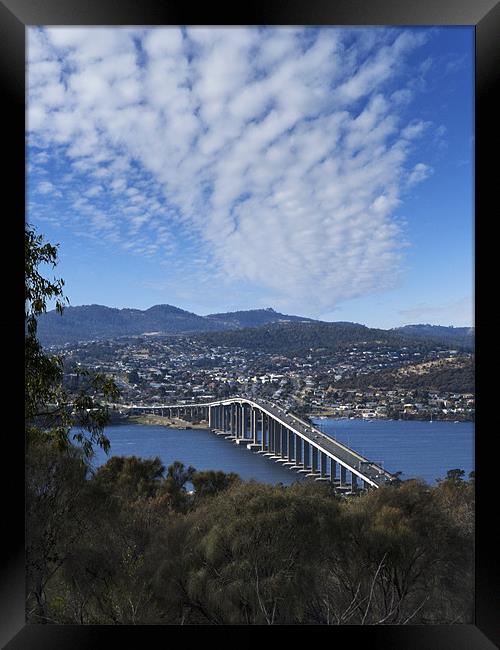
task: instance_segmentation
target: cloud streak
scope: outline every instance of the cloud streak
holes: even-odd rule
[[[29,82],[28,125],[34,171],[43,174],[47,154],[67,172],[38,185],[38,194],[59,192],[64,198],[67,218],[76,227],[131,252],[168,259],[193,251],[216,281],[223,281],[225,290],[236,292],[239,282],[258,287],[278,305],[317,313],[331,308],[343,300],[390,288],[397,281],[404,239],[402,227],[394,216],[407,188],[426,179],[433,170],[423,162],[409,164],[415,142],[430,125],[418,119],[403,119],[403,109],[416,91],[405,87],[405,68],[409,56],[427,40],[426,30],[255,28],[158,28],[150,29],[67,28],[29,29]],[[32,205],[36,213],[36,187]]]

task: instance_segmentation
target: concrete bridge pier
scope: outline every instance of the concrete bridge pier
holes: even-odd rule
[[[304,440],[303,443],[303,449],[304,447],[303,456],[303,463],[304,469],[308,469],[311,468],[311,446],[308,442]]]
[[[251,428],[252,432],[253,444],[257,444],[257,413],[255,408],[251,406]]]
[[[285,429],[287,432],[288,441],[287,448],[287,457],[289,462],[291,462],[295,457],[295,437],[293,432],[289,429]]]
[[[272,419],[271,426],[271,447],[270,451],[276,455],[277,455],[278,449],[277,444],[278,440],[277,439],[277,434],[278,424],[276,420]]]
[[[274,454],[275,450],[275,420],[272,418],[268,418],[268,449],[269,453]]]
[[[228,415],[230,422],[229,426],[231,433],[232,436],[236,436],[237,438],[237,422],[236,405],[233,403],[231,403],[228,409]]]
[[[261,448],[262,452],[266,452],[266,419],[267,419],[266,415],[262,410],[261,412]]]
[[[318,471],[318,450],[315,446],[311,446],[311,469],[313,473],[314,473]]]
[[[323,478],[327,476],[327,457],[324,453],[320,451],[319,454],[319,464],[320,476]]]
[[[337,469],[337,463],[332,458],[330,461],[330,479],[333,483],[334,482],[336,481]]]
[[[277,437],[276,452],[278,456],[279,454],[280,459],[282,459],[286,456],[283,452],[283,430],[282,424],[278,422],[277,425],[277,429],[276,433]]]
[[[277,461],[281,461],[282,459],[281,423],[273,419],[272,428],[272,449],[271,451],[275,455],[271,457]]]
[[[244,404],[242,402],[241,407],[241,436],[243,439],[246,438],[247,433],[246,409]]]
[[[287,447],[288,443],[288,438],[287,434],[286,429],[283,424],[280,424],[280,442],[281,458],[286,459],[288,455],[288,451]]]
[[[303,464],[303,440],[300,436],[296,435],[295,436],[295,446],[296,452],[295,457],[296,465],[300,465],[299,466]]]

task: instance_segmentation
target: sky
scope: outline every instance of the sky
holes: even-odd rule
[[[472,27],[326,27],[29,27],[27,43],[27,219],[50,243],[59,244],[59,262],[53,274],[63,278],[70,305],[96,304],[143,309],[166,303],[200,314],[270,307],[282,312],[333,321],[351,321],[385,329],[413,323],[473,326],[474,242],[474,32]]]

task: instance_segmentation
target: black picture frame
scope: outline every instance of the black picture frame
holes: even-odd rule
[[[0,5],[0,69],[4,114],[4,135],[8,140],[3,152],[6,161],[4,198],[10,199],[11,207],[3,219],[10,224],[4,248],[14,248],[16,254],[3,275],[4,283],[12,295],[5,299],[10,314],[16,314],[4,339],[15,340],[23,354],[23,333],[21,300],[23,229],[19,215],[25,207],[25,27],[37,25],[318,25],[468,25],[476,27],[476,141],[475,186],[476,206],[475,249],[476,357],[477,361],[476,472],[477,506],[476,535],[476,601],[475,624],[442,626],[315,627],[306,631],[311,641],[318,631],[328,632],[328,643],[337,644],[344,633],[349,646],[407,650],[454,650],[491,649],[500,645],[500,586],[497,556],[500,546],[494,497],[496,461],[492,448],[496,432],[488,424],[488,414],[495,402],[495,384],[483,374],[495,350],[492,337],[495,325],[494,317],[478,310],[476,306],[489,304],[496,298],[488,290],[489,279],[494,278],[495,242],[489,235],[490,216],[495,216],[498,163],[489,155],[497,153],[499,104],[493,92],[500,79],[500,3],[496,0],[353,0],[268,1],[229,9],[206,4],[197,8],[180,2],[116,0],[1,0]],[[4,527],[0,587],[0,642],[8,649],[29,648],[96,648],[126,641],[146,647],[152,633],[164,641],[171,640],[171,627],[85,626],[29,625],[25,622],[24,508],[24,426],[21,421],[23,409],[19,403],[12,424],[3,426],[4,464],[14,470],[10,479],[4,479],[4,503],[12,508]],[[10,381],[5,408],[12,408],[22,394],[23,372],[15,373]],[[21,367],[22,361],[16,357],[16,365]]]

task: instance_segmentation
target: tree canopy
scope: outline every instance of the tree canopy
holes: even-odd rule
[[[55,300],[57,311],[62,314],[65,302],[69,302],[63,293],[64,281],[56,278],[49,280],[42,276],[39,267],[43,264],[55,267],[57,262],[57,246],[44,242],[43,236],[36,233],[35,229],[27,225],[25,229],[25,413],[27,440],[28,444],[42,440],[51,441],[61,449],[67,449],[72,440],[81,446],[86,456],[91,456],[95,445],[108,450],[109,442],[103,432],[108,416],[108,410],[103,401],[116,401],[119,392],[113,380],[102,374],[75,367],[75,372],[86,377],[86,387],[70,393],[63,388],[63,358],[59,355],[50,355],[45,352],[37,337],[37,318],[46,311],[49,300]]]

